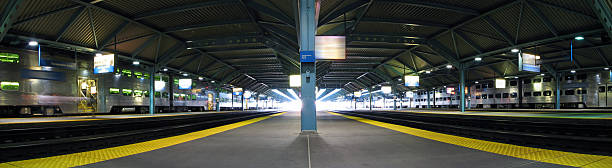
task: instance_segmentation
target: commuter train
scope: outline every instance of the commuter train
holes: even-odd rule
[[[472,84],[469,88],[469,94],[466,98],[466,105],[475,108],[554,108],[556,100],[556,86],[554,78],[547,76],[536,76],[532,77],[517,79],[505,79],[506,88],[498,88],[494,85],[495,81],[481,81],[477,84]],[[603,71],[599,72],[593,72],[573,74],[566,74],[561,77],[560,92],[560,104],[562,108],[608,108],[612,107],[612,84],[609,71]],[[458,108],[460,101],[458,86],[449,85],[444,87],[439,87],[428,92],[424,90],[419,90],[412,93],[412,98],[405,99],[403,103],[405,107],[416,108],[426,108],[428,103],[427,98],[429,93],[429,104],[431,108]]]
[[[61,114],[96,113],[149,113],[149,85],[151,76],[137,66],[121,67],[116,67],[114,73],[92,74],[92,56],[78,53],[70,54],[48,51],[40,56],[36,51],[10,48],[0,48],[0,116],[56,115]],[[203,82],[193,79],[192,89],[178,89],[178,79],[171,79],[169,75],[161,74],[154,75],[157,91],[154,93],[156,112],[185,111],[198,111],[213,110],[215,106],[214,102],[215,92],[207,89]],[[173,92],[171,96],[169,86],[171,86]],[[170,95],[174,100],[170,103]],[[173,108],[169,108],[172,102]]]

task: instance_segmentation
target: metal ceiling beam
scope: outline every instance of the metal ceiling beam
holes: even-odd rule
[[[383,23],[388,24],[396,24],[414,26],[418,26],[431,27],[445,29],[449,29],[450,26],[445,24],[433,23],[421,21],[413,20],[394,19],[374,18],[364,18],[360,21],[365,22]]]
[[[592,3],[593,3],[593,7],[594,13],[596,13],[605,30],[609,37],[612,37],[612,5],[610,1],[604,0],[593,0]]]
[[[59,33],[57,34],[56,39],[55,41],[59,41],[65,33],[66,33],[69,28],[70,27],[75,23],[77,18],[81,15],[86,8],[87,7],[80,7],[78,10],[73,13],[66,24],[61,28]]]
[[[276,19],[290,26],[295,27],[295,20],[294,20],[289,17],[284,13],[280,11],[272,9],[269,8],[264,5],[258,3],[252,0],[248,0],[250,1],[245,1],[244,3],[251,8],[252,8],[259,12],[263,13]]]
[[[429,40],[428,43],[430,48],[440,56],[445,59],[445,60],[451,64],[456,67],[460,67],[460,62],[456,59],[458,58],[453,57],[452,53],[449,49],[442,45],[439,41],[435,40]]]
[[[483,20],[497,32],[498,36],[499,35],[511,45],[515,45],[515,44],[510,35],[496,22],[488,16],[484,16],[486,17],[483,17]]]
[[[356,28],[360,22],[369,10],[374,0],[370,0],[366,6],[364,10],[361,11],[361,13],[359,13],[355,22],[354,26],[352,26],[348,34],[349,34],[353,33],[356,29]],[[340,2],[342,2],[341,0]]]
[[[482,53],[482,48],[476,45],[475,42],[468,38],[467,37],[463,32],[459,31],[454,31],[455,34],[461,39],[465,42],[472,48],[477,52],[480,53]]]
[[[100,47],[98,48],[99,50],[107,46],[115,37],[129,25],[129,23],[128,21],[124,21],[124,23],[123,23],[117,27],[118,28],[114,31],[103,40]]]
[[[360,8],[365,6],[369,4],[369,1],[363,0],[359,0],[357,1],[352,3],[345,6],[341,8],[339,6],[332,11],[326,14],[326,15],[319,19],[318,26],[326,25],[329,22],[339,17],[344,14],[349,12]]]
[[[12,0],[7,3],[7,4],[2,11],[2,15],[0,17],[0,40],[1,42],[10,29],[17,18],[18,9],[19,9],[23,0]]]
[[[466,8],[449,5],[446,4],[429,1],[415,0],[379,0],[383,2],[388,2],[399,3],[407,5],[416,6],[435,9],[444,10],[457,13],[469,15],[478,15],[480,14],[477,10]]]
[[[575,15],[581,16],[587,18],[594,20],[598,20],[598,18],[584,13],[572,10],[571,9],[559,6],[557,4],[553,4],[548,2],[545,2],[541,0],[530,0],[528,1],[534,2],[550,7],[566,12],[571,13]]]
[[[187,46],[193,48],[200,48],[205,47],[220,46],[229,45],[242,44],[263,43],[263,39],[259,36],[255,35],[246,35],[242,36],[233,36],[229,37],[217,38],[202,39],[192,40],[187,42]]]
[[[88,18],[93,38],[95,45],[96,48],[100,48],[99,45],[96,33],[95,24],[94,20],[93,19],[93,14],[91,12],[91,8],[88,8],[87,10],[88,14]]]
[[[178,26],[164,29],[164,33],[172,33],[184,31],[188,31],[198,29],[208,28],[210,27],[221,26],[237,24],[243,24],[250,23],[250,21],[248,20],[223,20],[225,21],[209,22],[201,24],[190,25]]]
[[[191,57],[184,63],[180,66],[179,65],[180,69],[178,70],[183,70],[185,69],[187,65],[189,65],[196,62],[194,62],[194,61],[199,58],[201,58],[202,54],[200,53],[196,53],[198,54],[195,54]]]
[[[536,15],[543,23],[547,28],[554,36],[558,36],[559,33],[552,23],[541,11],[538,7],[532,4],[532,2],[524,0],[526,1],[524,2]]]
[[[136,15],[133,20],[140,20],[145,19],[151,17],[170,14],[175,13],[191,10],[195,9],[204,8],[212,6],[229,4],[238,3],[238,1],[236,0],[213,0],[209,1],[196,3],[191,3],[186,5],[180,6],[176,6],[153,11],[145,12],[141,14]]]
[[[362,42],[383,43],[390,43],[409,44],[416,45],[425,43],[424,42],[423,37],[405,36],[400,36],[380,35],[358,34],[352,34],[348,36],[347,35],[347,40],[349,43],[352,42]]]
[[[169,63],[176,57],[185,50],[185,46],[180,43],[177,43],[171,48],[166,51],[166,52],[156,59],[157,64],[158,62],[157,69],[163,67]]]
[[[71,5],[69,6],[57,9],[50,11],[34,16],[20,20],[14,23],[13,26],[21,25],[29,22],[43,17],[48,16],[62,12],[69,10],[76,9],[81,7],[81,5]]]
[[[131,57],[133,58],[141,53],[142,53],[147,46],[151,45],[154,41],[160,37],[159,34],[154,36],[153,36],[148,39],[133,52],[132,51]]]

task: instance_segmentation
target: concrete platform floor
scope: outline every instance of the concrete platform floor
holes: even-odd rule
[[[300,135],[299,130],[299,113],[291,112],[283,115],[200,139],[157,150],[83,166],[85,167],[206,167],[241,168],[245,167],[286,168],[358,168],[372,167],[379,168],[404,167],[468,167],[472,168],[481,167],[485,168],[496,167],[565,167],[558,165],[538,162],[516,158],[485,152],[426,139],[379,127],[374,126],[322,112],[318,113],[318,134],[310,135]]]

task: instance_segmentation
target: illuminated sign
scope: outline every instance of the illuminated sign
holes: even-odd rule
[[[540,65],[538,65],[538,63],[540,58],[541,57],[533,54],[523,53],[521,53],[519,57],[519,70],[524,71],[536,72],[540,72]]]
[[[405,86],[409,86],[418,87],[419,85],[419,80],[420,80],[419,76],[406,76],[404,77],[405,85]]]
[[[233,95],[234,95],[238,96],[243,94],[243,89],[241,88],[234,88],[232,89]]]
[[[451,87],[447,87],[446,90],[447,94],[455,94],[455,88]]]
[[[355,92],[354,91],[354,96],[357,97],[361,97],[362,95],[363,94],[359,91]]]
[[[109,73],[114,71],[114,66],[115,58],[114,54],[109,54],[107,55],[98,55],[94,57],[94,74]]]
[[[179,79],[178,83],[179,87],[179,89],[183,89],[183,90],[187,89],[191,89],[192,87],[192,79]]]
[[[495,82],[495,88],[506,88],[506,80],[504,79],[496,79]]]
[[[301,75],[290,75],[289,78],[290,79],[289,82],[289,86],[292,87],[300,87],[301,85]]]
[[[386,94],[388,94],[392,92],[392,90],[391,86],[382,86],[381,89],[382,92]]]
[[[165,87],[166,83],[167,82],[161,81],[156,81],[154,82],[155,90],[156,91],[163,91]]]
[[[346,57],[346,50],[345,48],[346,44],[346,40],[345,36],[316,36],[315,39],[315,58],[318,60],[330,60],[345,59]]]

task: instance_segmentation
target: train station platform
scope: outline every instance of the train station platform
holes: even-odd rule
[[[251,167],[313,168],[322,167],[328,168],[361,167],[530,167],[604,167],[612,164],[612,158],[607,156],[589,155],[517,146],[448,135],[370,120],[362,118],[342,115],[336,113],[318,112],[318,134],[300,134],[299,112],[288,112],[251,121],[209,132],[204,136],[193,134],[190,140],[175,143],[176,139],[163,139],[165,145],[137,144],[127,145],[112,152],[101,150],[74,154],[66,157],[54,157],[30,160],[38,166],[46,166],[41,164],[54,162],[45,159],[65,159],[61,162],[69,162],[71,166],[92,167]],[[28,161],[4,163],[4,167],[28,167]]]

